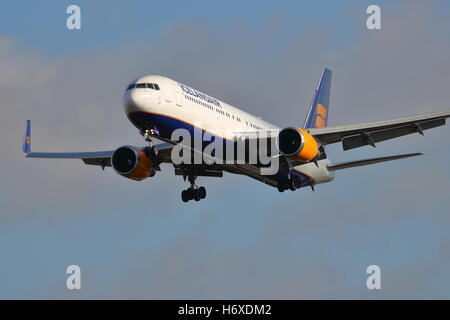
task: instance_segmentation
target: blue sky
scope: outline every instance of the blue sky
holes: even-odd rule
[[[74,1],[43,1],[38,5],[28,1],[18,1],[7,4],[0,14],[1,19],[0,26],[2,31],[13,35],[18,38],[51,54],[57,55],[109,46],[120,43],[151,41],[160,35],[161,31],[175,23],[185,20],[198,20],[207,22],[210,27],[215,28],[234,20],[242,20],[256,27],[266,18],[280,14],[287,14],[297,28],[314,21],[313,17],[318,16],[325,21],[333,17],[334,13],[351,1],[343,1],[338,4],[333,2],[328,4],[312,1],[301,2],[291,1],[281,1],[276,5],[252,1],[238,2],[229,1],[225,2],[197,1],[187,3],[174,1]],[[65,10],[69,4],[76,4],[82,7],[83,21],[83,30],[79,32],[71,32],[63,27],[66,19]]]
[[[258,29],[265,20],[282,20],[283,29],[277,37],[279,41],[285,40],[292,34],[303,28],[329,26],[340,30],[338,39],[348,39],[356,31],[346,19],[348,6],[366,7],[372,2],[346,0],[338,2],[296,1],[280,1],[275,5],[269,2],[248,1],[242,2],[227,1],[225,2],[197,1],[186,3],[179,1],[164,1],[156,2],[135,0],[126,2],[116,0],[110,1],[62,1],[54,2],[44,0],[38,5],[28,1],[19,1],[7,4],[0,14],[2,33],[11,34],[27,43],[51,55],[66,55],[77,52],[112,46],[125,43],[148,42],[154,41],[164,30],[181,21],[200,21],[205,23],[213,30],[227,25],[231,22],[241,21]],[[61,13],[71,4],[82,6],[83,26],[82,31],[72,32],[63,27],[67,16]],[[383,4],[384,9],[400,5],[388,2]],[[364,20],[365,16],[359,17]]]
[[[198,203],[182,204],[179,193],[186,185],[168,165],[154,178],[138,183],[120,177],[112,171],[85,166],[79,161],[49,161],[24,159],[20,147],[25,119],[32,119],[33,150],[66,151],[113,149],[124,144],[143,145],[142,139],[126,118],[120,102],[124,86],[133,78],[145,74],[165,74],[282,126],[302,124],[322,67],[333,68],[330,126],[434,111],[450,107],[450,95],[447,86],[450,75],[449,6],[446,1],[380,1],[383,30],[369,32],[365,27],[365,7],[376,2],[362,1],[203,2],[95,1],[21,1],[4,3],[0,15],[0,92],[3,106],[0,127],[0,146],[6,151],[2,157],[0,199],[2,204],[0,230],[0,298],[401,298],[449,298],[450,238],[448,234],[449,178],[448,126],[429,131],[424,137],[416,136],[344,153],[338,145],[327,149],[333,162],[417,151],[427,153],[424,157],[340,172],[332,183],[285,194],[245,177],[225,175],[224,179],[203,179],[199,182],[208,188],[208,198]],[[82,11],[82,30],[70,31],[65,28],[65,8],[70,4],[79,4]],[[82,268],[82,291],[65,290],[65,268],[74,263]],[[366,267],[377,263],[382,269],[382,291],[370,291],[365,288]]]

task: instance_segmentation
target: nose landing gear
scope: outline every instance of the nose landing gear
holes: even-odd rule
[[[149,128],[140,130],[140,133],[149,144],[151,148],[153,145],[152,137],[155,136],[159,136],[159,131],[156,127],[152,126]]]

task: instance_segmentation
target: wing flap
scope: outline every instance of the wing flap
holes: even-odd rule
[[[111,167],[111,158],[82,158],[82,161],[87,165],[95,165],[103,167],[101,168],[107,167]]]
[[[421,122],[399,127],[372,132],[364,132],[360,134],[348,137],[344,137],[342,140],[343,149],[348,150],[360,147],[367,145],[375,145],[375,143],[392,139],[410,134],[417,133],[422,133],[422,131],[436,127],[445,125],[446,121],[445,118],[434,120]]]

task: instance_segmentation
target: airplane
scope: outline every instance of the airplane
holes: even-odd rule
[[[80,159],[86,164],[113,168],[116,173],[127,178],[140,181],[153,176],[162,169],[160,165],[164,163],[172,164],[176,174],[188,180],[190,187],[182,191],[181,196],[183,203],[192,200],[199,201],[206,197],[206,188],[195,184],[197,177],[223,177],[223,173],[239,174],[255,179],[277,189],[281,192],[307,187],[313,189],[318,184],[333,181],[335,172],[339,170],[421,155],[423,153],[414,153],[389,156],[337,163],[330,163],[324,148],[329,144],[342,143],[343,151],[366,146],[376,147],[376,143],[414,133],[423,135],[425,130],[444,125],[450,114],[450,110],[436,112],[387,120],[339,126],[327,126],[329,114],[332,71],[324,67],[303,126],[295,125],[291,127],[281,128],[179,82],[162,76],[154,75],[144,76],[133,80],[126,88],[123,98],[124,109],[128,118],[147,142],[146,146],[141,147],[126,145],[110,151],[80,152],[31,152],[31,121],[27,120],[23,149],[27,158],[68,159]],[[276,141],[278,149],[274,157],[279,159],[279,166],[274,174],[261,174],[261,168],[265,166],[261,162],[249,163],[247,154],[256,150],[246,150],[244,161],[232,163],[222,162],[174,163],[172,152],[181,141],[172,138],[172,134],[178,129],[184,129],[193,134],[195,130],[230,144],[236,144],[247,133],[275,132],[275,137],[269,138]],[[203,152],[203,142],[201,147],[190,146],[188,152]],[[153,139],[161,143],[154,144]]]

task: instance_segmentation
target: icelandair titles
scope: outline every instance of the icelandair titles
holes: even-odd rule
[[[221,108],[221,106],[219,102],[215,99],[210,97],[195,90],[180,83],[178,83],[184,92],[188,94],[197,98],[199,98],[209,103],[216,105],[216,106]]]

